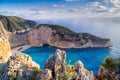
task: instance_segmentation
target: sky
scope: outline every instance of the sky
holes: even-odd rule
[[[103,18],[108,17],[106,18],[113,17],[119,17],[120,15],[120,0],[0,0],[0,14],[2,15],[6,15],[19,16],[28,19],[36,20],[43,19],[61,19],[78,18]]]

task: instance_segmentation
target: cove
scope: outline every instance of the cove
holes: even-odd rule
[[[99,70],[100,65],[102,64],[105,58],[109,56],[111,57],[115,57],[117,56],[116,52],[118,51],[111,49],[113,48],[88,48],[84,49],[60,49],[66,51],[66,60],[67,64],[69,64],[73,65],[77,62],[75,61],[81,60],[83,63],[85,68],[89,70],[89,71],[93,71],[94,75],[97,75]],[[56,49],[58,49],[58,48],[46,45],[45,45],[41,47],[31,47],[23,51],[22,52],[31,56],[33,60],[33,61],[37,62],[40,66],[42,69],[44,66],[44,65],[48,59],[50,55],[55,54]]]

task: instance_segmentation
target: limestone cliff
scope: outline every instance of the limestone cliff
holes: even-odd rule
[[[11,50],[10,45],[7,39],[0,38],[0,63],[2,63],[7,62],[7,61],[11,54]]]
[[[35,68],[39,69],[39,65],[36,63],[32,61],[31,57],[27,56],[29,55],[18,53],[13,56],[11,56],[11,50],[9,42],[7,39],[0,38],[0,80],[12,80],[16,79],[19,80],[28,80],[28,79],[31,75],[34,69],[37,69]]]
[[[27,44],[28,44],[28,39],[27,35],[29,34],[25,33],[27,34],[17,35],[19,34],[14,34],[12,33],[9,38],[9,40],[11,47],[12,48],[20,46]]]
[[[31,44],[33,46],[41,46],[45,44],[49,44],[48,45],[57,47],[62,48],[85,48],[92,47],[90,48],[106,47],[111,47],[112,45],[111,41],[108,39],[103,39],[92,35],[88,33],[76,33],[66,28],[60,26],[52,25],[40,24],[42,25],[40,25],[33,29],[28,33],[28,38],[29,44]]]

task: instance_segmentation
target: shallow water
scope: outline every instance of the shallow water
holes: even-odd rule
[[[76,61],[81,60],[83,63],[86,69],[90,70],[88,71],[93,71],[94,75],[97,75],[98,73],[99,68],[102,63],[106,57],[110,56],[114,58],[118,57],[119,56],[120,56],[119,52],[120,54],[120,51],[118,49],[114,48],[102,48],[94,49],[89,48],[85,49],[61,49],[66,51],[67,58],[66,60],[67,64],[71,64],[74,65]],[[34,47],[28,48],[28,49],[23,51],[23,53],[29,54],[32,58],[33,60],[39,64],[40,64],[40,67],[43,68],[45,63],[49,57],[50,55],[55,54],[55,52],[57,48],[46,45],[42,47]]]

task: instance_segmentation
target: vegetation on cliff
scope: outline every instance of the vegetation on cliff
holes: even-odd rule
[[[120,59],[116,60],[112,59],[114,58],[108,57],[104,60],[103,64],[100,66],[100,67],[99,71],[98,76],[96,76],[95,80],[120,80],[120,75],[119,77],[120,73],[119,74],[120,71],[119,67],[120,63],[118,62],[119,60]]]
[[[105,69],[111,70],[115,70],[116,68],[116,63],[111,57],[107,57],[102,65],[103,67],[104,65]]]
[[[3,24],[5,29],[10,32],[18,31],[25,30],[32,27],[36,25],[36,22],[28,20],[26,20],[22,18],[14,16],[6,16],[0,15],[0,20]]]
[[[58,34],[62,35],[66,35],[64,34],[68,35],[66,34],[71,35],[75,34],[75,32],[63,26],[58,25],[46,24],[40,24],[40,27],[42,25],[43,26],[47,26],[51,27],[51,28],[56,30]]]

